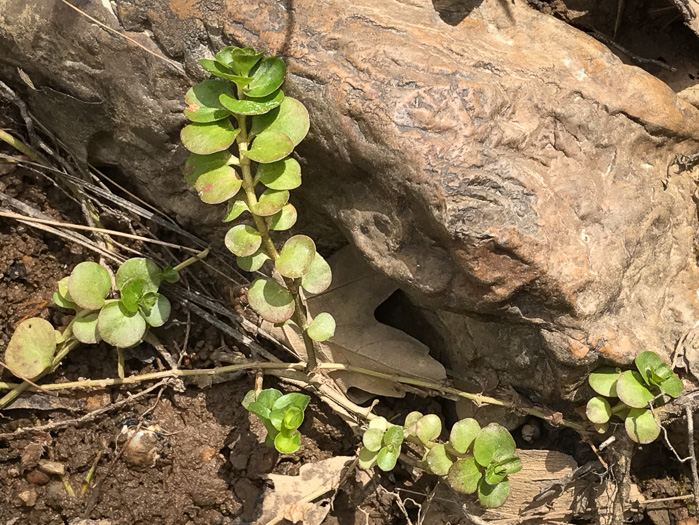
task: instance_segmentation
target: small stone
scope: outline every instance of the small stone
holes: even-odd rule
[[[23,505],[28,507],[32,507],[35,505],[37,498],[37,494],[35,489],[31,488],[18,494],[18,499],[22,501]]]
[[[47,484],[50,480],[50,476],[40,470],[36,469],[30,471],[26,474],[26,478],[29,483],[36,485],[43,485]]]
[[[44,472],[48,474],[56,475],[61,476],[65,475],[65,468],[64,464],[58,462],[46,460],[39,460],[39,468]]]
[[[213,448],[207,445],[203,447],[202,452],[202,460],[205,464],[209,462],[213,459],[217,452],[216,449]]]

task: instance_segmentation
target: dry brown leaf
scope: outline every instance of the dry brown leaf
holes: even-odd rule
[[[336,253],[329,261],[333,271],[333,283],[327,291],[308,298],[308,307],[312,317],[324,311],[331,313],[337,322],[335,337],[322,344],[322,361],[336,362],[393,374],[436,381],[446,379],[445,369],[439,362],[430,356],[428,347],[402,331],[378,322],[374,316],[374,310],[398,289],[394,282],[373,270],[354,249],[347,247]],[[403,397],[407,388],[393,382],[355,373],[340,371],[331,374],[344,391],[354,388],[376,395]],[[305,357],[305,349],[297,327],[289,325],[279,329],[267,324],[264,328],[289,343],[301,356]]]
[[[341,481],[342,471],[346,464],[355,458],[346,456],[339,456],[301,466],[299,476],[290,476],[274,474],[269,474],[263,477],[272,482],[272,487],[266,489],[261,499],[262,503],[261,515],[255,520],[254,524],[265,524],[280,516],[294,523],[302,523],[306,525],[319,525],[326,517],[330,509],[330,505],[323,505],[306,501],[313,495],[322,496],[325,491],[330,492],[336,489]]]

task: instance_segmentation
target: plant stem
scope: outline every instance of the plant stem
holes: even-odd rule
[[[35,381],[54,371],[60,363],[63,358],[72,350],[78,346],[79,342],[77,339],[71,338],[65,341],[61,349],[54,358],[50,366],[33,379]],[[24,382],[18,384],[4,396],[0,400],[0,409],[4,409],[8,405],[22,393],[31,387],[30,383]]]
[[[124,370],[124,357],[122,349],[118,347],[116,347],[117,359],[117,373],[120,379],[124,379],[125,375]]]
[[[207,257],[210,251],[208,247],[194,256],[187,259],[173,268],[173,270],[179,272],[192,264],[201,260]]]
[[[248,135],[246,116],[235,114],[240,130],[236,139],[239,150],[239,161],[243,181],[242,186],[246,196],[247,204],[254,221],[256,228],[262,236],[262,246],[274,264],[279,254],[270,236],[268,227],[265,218],[254,213],[253,207],[257,202],[255,191],[255,182],[251,172],[251,166],[250,159],[243,153],[248,150],[250,139]],[[294,300],[295,309],[292,319],[301,329],[303,340],[307,355],[307,371],[312,372],[317,369],[317,354],[316,343],[308,336],[307,331],[309,325],[307,310],[297,282],[293,279],[284,277],[284,281]],[[237,97],[242,100],[245,98],[240,88]]]

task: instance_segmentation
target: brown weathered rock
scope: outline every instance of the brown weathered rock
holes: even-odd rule
[[[299,226],[324,233],[327,245],[339,228],[378,270],[395,279],[418,303],[435,311],[446,345],[442,350],[456,370],[495,371],[500,382],[534,390],[549,401],[574,389],[582,371],[603,358],[625,363],[643,349],[665,352],[697,318],[697,276],[693,237],[698,225],[691,173],[674,173],[664,188],[667,167],[675,155],[699,150],[699,111],[654,77],[619,60],[595,39],[520,3],[486,1],[469,11],[462,8],[448,15],[454,26],[444,23],[429,0],[240,0],[233,2],[115,0],[116,14],[97,2],[85,7],[93,16],[183,65],[188,75],[86,20],[58,0],[0,0],[0,76],[20,91],[36,115],[81,157],[101,166],[117,166],[140,191],[188,224],[217,221],[221,210],[201,205],[180,179],[185,154],[176,136],[184,123],[182,93],[203,75],[195,63],[225,43],[258,46],[287,59],[287,92],[306,103],[313,118],[310,137],[297,149],[304,168],[303,200],[322,203],[321,221]],[[37,88],[24,87],[15,69],[20,66]]]

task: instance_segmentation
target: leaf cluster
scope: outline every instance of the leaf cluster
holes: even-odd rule
[[[265,442],[267,446],[276,448],[277,451],[283,454],[290,454],[297,451],[300,446],[300,434],[297,430],[304,421],[304,412],[310,401],[309,396],[298,393],[283,394],[278,390],[271,388],[262,390],[257,396],[253,389],[247,393],[242,402],[244,408],[258,417],[265,427],[267,431]]]
[[[621,371],[611,367],[601,367],[590,374],[588,381],[591,387],[600,395],[593,397],[586,405],[586,416],[595,426],[599,432],[606,432],[610,418],[616,416],[624,421],[626,431],[630,438],[638,443],[646,444],[655,440],[660,432],[660,426],[649,407],[649,402],[664,394],[673,397],[679,396],[684,388],[682,382],[654,351],[644,351],[635,358],[636,370]],[[618,402],[613,407],[609,400],[618,398]],[[664,401],[659,399],[660,404]]]
[[[521,461],[515,455],[515,441],[506,429],[494,422],[482,429],[476,420],[469,418],[458,421],[451,429],[448,442],[442,443],[437,441],[442,431],[442,423],[437,415],[412,412],[406,417],[404,427],[390,426],[384,418],[375,418],[363,435],[363,446],[359,453],[359,464],[364,468],[370,468],[377,464],[383,471],[392,470],[400,453],[401,443],[406,439],[423,447],[425,452],[422,458],[423,468],[430,473],[444,477],[455,491],[470,494],[477,492],[481,505],[488,507],[496,507],[503,504],[510,491],[508,476],[522,469]]]
[[[289,201],[290,191],[302,185],[301,168],[298,162],[289,156],[310,130],[308,112],[301,102],[285,95],[281,88],[286,70],[284,62],[280,58],[269,57],[251,48],[225,47],[212,59],[200,60],[201,66],[215,77],[199,83],[186,93],[184,115],[191,121],[181,132],[182,142],[191,153],[185,165],[185,181],[195,188],[203,201],[211,204],[228,203],[224,223],[251,215],[252,224],[236,224],[225,235],[225,245],[234,254],[241,269],[252,273],[259,270],[270,260],[276,271],[287,280],[287,286],[267,277],[255,278],[248,291],[249,305],[261,316],[271,323],[285,323],[294,316],[296,305],[288,280],[310,293],[317,294],[327,289],[332,279],[330,266],[318,252],[312,239],[304,235],[296,235],[287,240],[279,253],[269,239],[269,231],[289,230],[297,221],[297,211]],[[308,326],[308,335],[317,342],[329,339],[335,333],[335,322],[329,314],[323,313]]]

